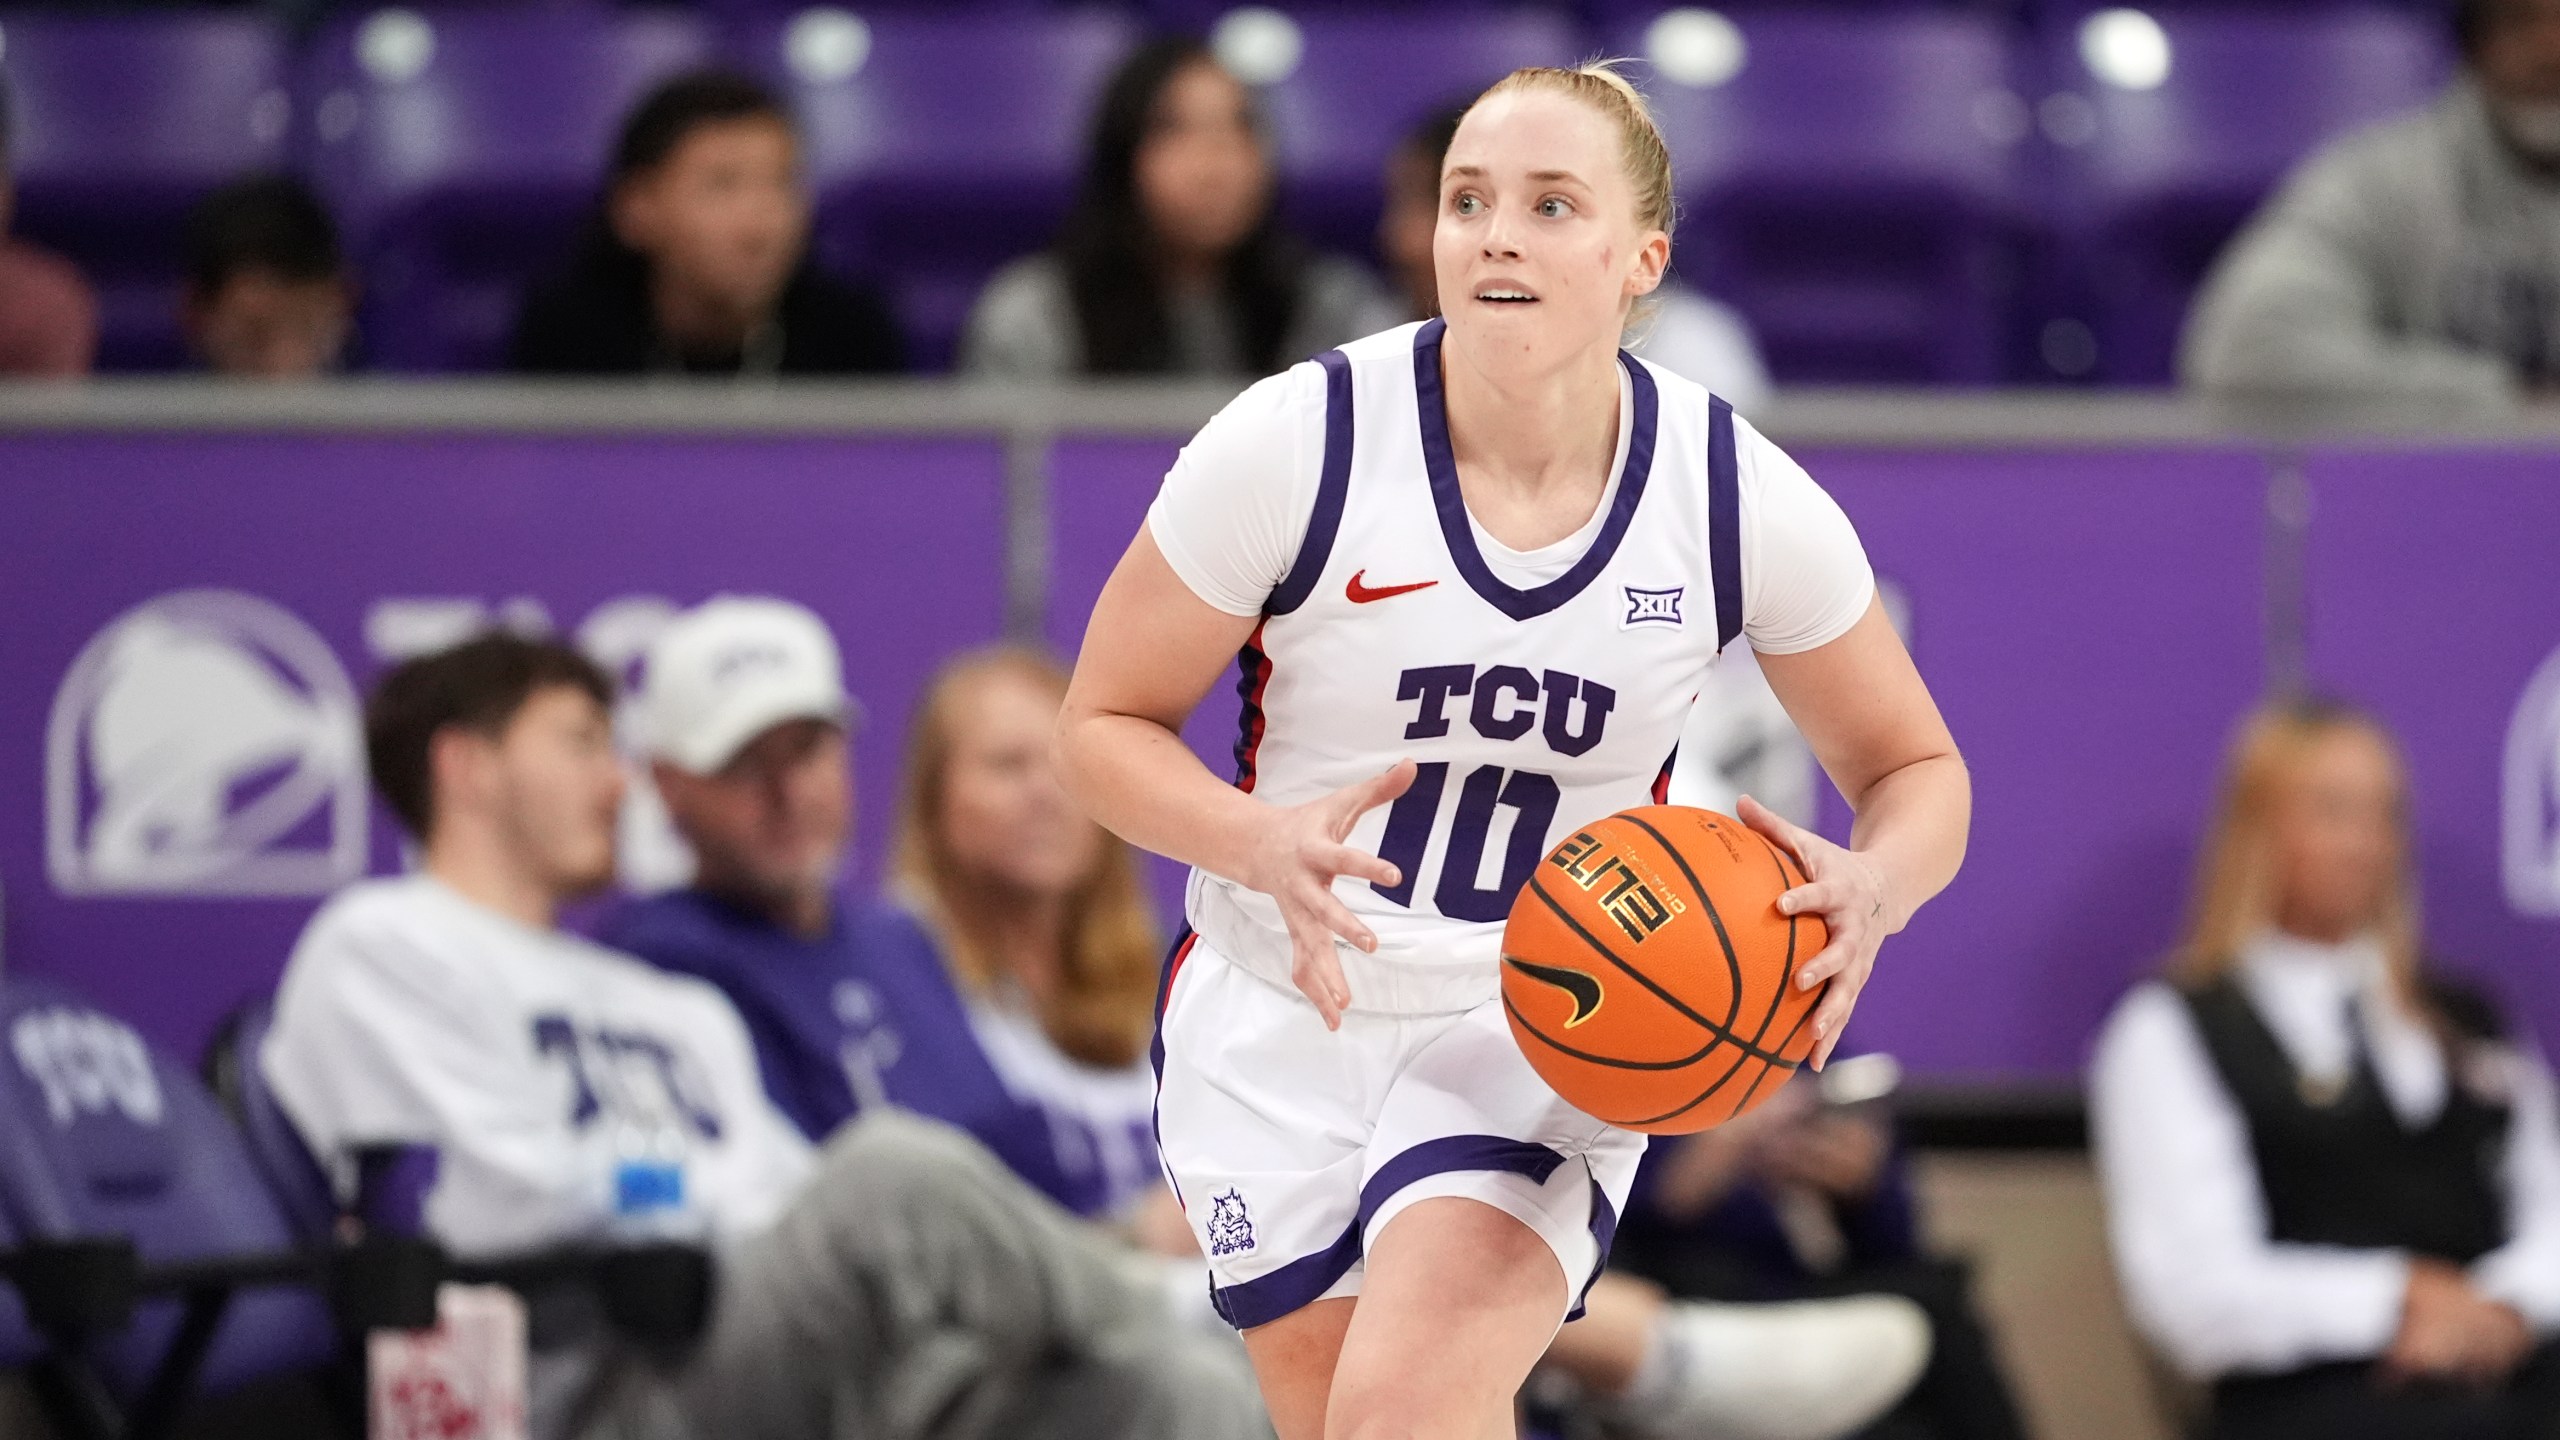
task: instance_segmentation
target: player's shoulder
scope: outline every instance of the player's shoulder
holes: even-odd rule
[[[1342,344],[1337,349],[1356,370],[1367,370],[1383,366],[1399,365],[1410,371],[1416,334],[1425,322],[1413,320]],[[1310,360],[1307,365],[1320,366],[1320,360]]]

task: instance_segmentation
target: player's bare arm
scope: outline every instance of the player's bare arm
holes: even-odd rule
[[[1875,964],[1879,946],[1954,878],[1966,848],[1970,809],[1970,779],[1956,744],[1879,600],[1873,601],[1861,619],[1839,638],[1807,652],[1759,657],[1768,682],[1857,818],[1847,850],[1744,798],[1741,818],[1796,854],[1810,880],[1780,900],[1787,913],[1820,913],[1830,928],[1830,944],[1799,972],[1807,989],[1829,980],[1831,987],[1814,1019],[1816,1069],[1825,1065]]]
[[[1208,870],[1274,897],[1289,928],[1296,985],[1334,1028],[1351,997],[1333,950],[1336,937],[1370,952],[1377,938],[1331,891],[1339,875],[1391,886],[1400,879],[1396,866],[1342,843],[1361,814],[1404,793],[1415,773],[1409,761],[1308,804],[1286,808],[1265,804],[1212,774],[1180,738],[1179,729],[1253,631],[1255,619],[1225,614],[1203,601],[1178,577],[1143,526],[1110,578],[1092,614],[1061,717],[1057,740],[1062,770],[1077,799],[1101,824],[1135,845]]]

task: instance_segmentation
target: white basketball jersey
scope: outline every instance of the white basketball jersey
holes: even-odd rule
[[[1274,805],[1302,804],[1411,757],[1420,773],[1404,797],[1363,817],[1347,842],[1396,864],[1402,880],[1392,887],[1342,879],[1335,892],[1380,935],[1374,958],[1338,946],[1356,1009],[1410,1014],[1466,1009],[1496,993],[1499,934],[1512,900],[1544,854],[1580,825],[1656,800],[1700,680],[1743,623],[1732,411],[1699,387],[1622,353],[1631,400],[1623,457],[1586,550],[1564,573],[1530,589],[1513,588],[1487,564],[1462,499],[1440,387],[1440,320],[1375,335],[1319,357],[1327,387],[1321,482],[1302,548],[1240,656],[1243,710],[1236,783]],[[1218,950],[1277,984],[1290,985],[1290,943],[1269,897],[1195,871],[1188,906],[1191,922]]]

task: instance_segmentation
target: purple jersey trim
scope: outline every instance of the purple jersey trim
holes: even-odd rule
[[[1655,448],[1659,401],[1656,385],[1642,364],[1621,353],[1620,361],[1630,378],[1633,417],[1626,460],[1612,507],[1588,550],[1567,572],[1542,585],[1522,591],[1496,578],[1476,545],[1456,472],[1439,365],[1444,320],[1436,318],[1422,325],[1414,340],[1414,368],[1420,431],[1427,473],[1444,540],[1457,569],[1476,593],[1514,620],[1528,620],[1550,612],[1575,598],[1606,568],[1629,527],[1645,489]]]

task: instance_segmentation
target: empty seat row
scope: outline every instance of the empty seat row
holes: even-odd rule
[[[2288,165],[2329,136],[2425,103],[2451,73],[2450,39],[2439,19],[2388,5],[2106,11],[2026,30],[1973,10],[1918,5],[1636,12],[1594,31],[1554,11],[1484,7],[1229,12],[1213,31],[1223,56],[1264,94],[1289,216],[1324,245],[1366,253],[1386,154],[1418,119],[1520,63],[1569,63],[1596,50],[1642,57],[1681,172],[1680,273],[1733,301],[1756,326],[1783,382],[1994,382],[2056,372],[2130,381],[2162,379],[2185,297],[2212,254]],[[927,365],[945,361],[971,295],[996,264],[1046,243],[1072,194],[1092,98],[1140,28],[1127,13],[1095,10],[778,9],[725,22],[695,10],[556,6],[349,11],[296,51],[255,19],[212,13],[70,19],[0,12],[0,63],[14,88],[22,229],[80,259],[104,292],[111,363],[169,365],[182,213],[212,183],[247,170],[292,166],[311,176],[344,225],[364,284],[372,359],[401,371],[492,366],[525,284],[562,260],[591,206],[615,126],[641,92],[676,69],[717,60],[766,76],[803,118],[822,261],[885,284]],[[2055,351],[2053,325],[2067,321],[2090,339]]]

